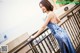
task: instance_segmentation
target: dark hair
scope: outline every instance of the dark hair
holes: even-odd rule
[[[51,3],[47,0],[40,0],[42,1],[38,4],[40,5],[41,4],[46,7],[47,10],[49,11],[53,11],[53,7]]]

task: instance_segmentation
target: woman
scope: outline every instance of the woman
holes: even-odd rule
[[[61,52],[62,53],[76,53],[74,47],[73,47],[71,42],[67,34],[64,29],[63,29],[59,26],[56,24],[60,22],[60,19],[56,18],[55,14],[53,12],[53,7],[49,1],[47,0],[41,0],[41,2],[39,4],[40,7],[43,12],[43,13],[47,13],[47,15],[44,23],[37,33],[33,36],[30,37],[33,38],[34,38],[40,34],[46,27],[47,25],[48,27],[51,31],[54,36],[57,40],[58,41]]]

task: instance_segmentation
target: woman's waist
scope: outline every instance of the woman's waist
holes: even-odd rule
[[[55,35],[57,32],[64,32],[66,31],[62,28],[56,28],[52,29],[52,31]]]

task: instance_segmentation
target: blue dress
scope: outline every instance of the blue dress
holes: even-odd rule
[[[76,53],[76,52],[68,36],[65,30],[56,24],[54,23],[49,22],[47,26],[48,26],[48,27],[51,31],[51,32],[57,40],[60,48],[61,53]]]

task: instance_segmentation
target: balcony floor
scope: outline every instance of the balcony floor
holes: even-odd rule
[[[77,53],[80,53],[80,45],[77,51]]]
[[[76,52],[79,53],[80,53],[80,49]]]

